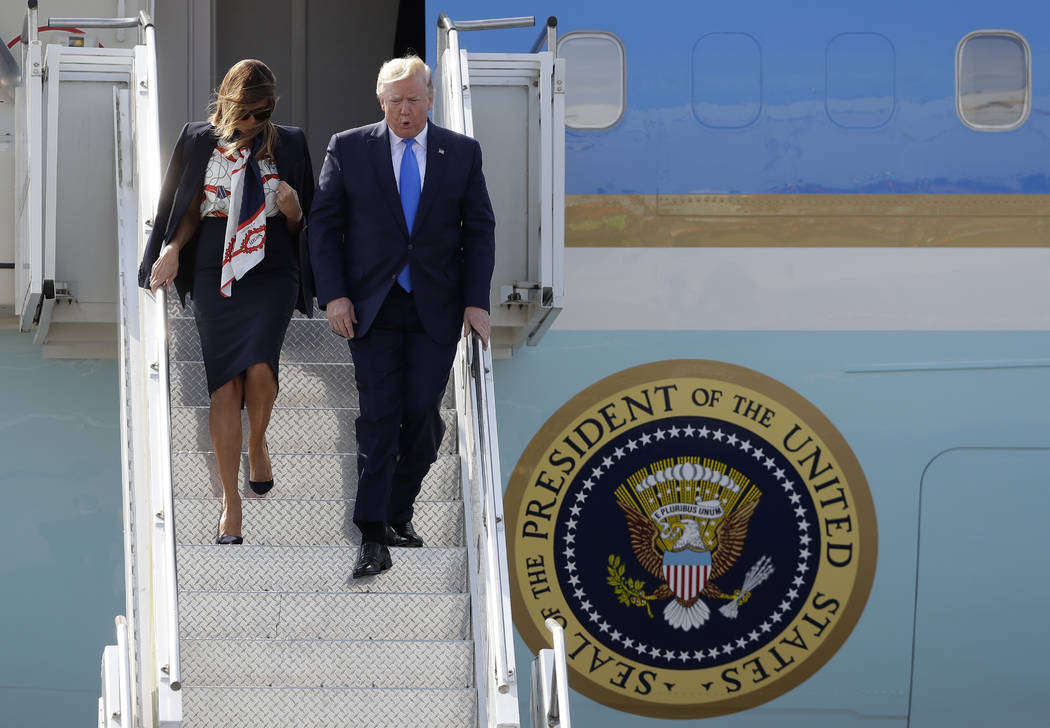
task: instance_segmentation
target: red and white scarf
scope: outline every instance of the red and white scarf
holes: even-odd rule
[[[244,274],[263,260],[265,253],[266,227],[265,198],[259,165],[255,157],[259,144],[257,136],[251,150],[243,146],[234,152],[237,158],[231,172],[231,187],[220,282],[220,294],[224,297],[232,296],[232,281],[241,279]]]

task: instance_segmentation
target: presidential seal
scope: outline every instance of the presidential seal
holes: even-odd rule
[[[515,624],[533,652],[549,646],[544,620],[553,617],[565,628],[571,688],[613,708],[654,717],[694,718],[718,715],[753,707],[789,691],[819,669],[847,639],[867,600],[875,571],[877,532],[871,496],[859,465],[843,437],[813,405],[784,385],[757,372],[717,361],[675,360],[642,365],[598,381],[562,407],[536,434],[515,468],[505,497]]]

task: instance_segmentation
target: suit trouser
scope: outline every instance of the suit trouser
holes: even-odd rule
[[[353,519],[356,525],[399,524],[412,519],[414,502],[426,474],[435,460],[445,429],[440,410],[457,345],[438,343],[427,334],[420,323],[413,296],[394,283],[366,336],[349,340],[362,413],[356,420],[359,480]]]

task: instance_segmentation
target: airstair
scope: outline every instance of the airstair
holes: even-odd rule
[[[221,491],[207,427],[208,410],[198,338],[192,318],[174,306],[170,313],[172,476],[177,531],[178,592],[184,726],[293,725],[456,726],[475,725],[477,711],[463,501],[461,493],[459,427],[453,386],[448,389],[443,412],[447,429],[439,460],[428,476],[417,504],[415,522],[428,543],[423,549],[394,549],[395,568],[377,578],[349,579],[359,535],[351,520],[356,492],[356,446],[353,423],[358,413],[352,365],[345,341],[331,334],[325,320],[297,318],[291,322],[282,354],[281,384],[268,435],[277,485],[267,496],[244,499],[245,545],[238,548],[214,545]]]
[[[27,191],[19,209],[26,265],[24,324],[46,337],[49,308],[58,304],[42,277],[63,256],[61,242],[42,255],[31,244],[55,199],[31,174],[44,151],[39,131],[59,122],[54,113],[45,125],[43,107],[57,109],[65,79],[103,89],[103,117],[112,110],[118,310],[127,603],[126,616],[116,617],[116,643],[103,650],[99,728],[244,726],[491,727],[520,726],[490,352],[474,336],[461,342],[442,407],[447,434],[417,502],[414,523],[428,545],[419,549],[392,549],[395,567],[377,577],[350,579],[360,535],[351,522],[357,486],[355,422],[359,410],[347,342],[331,333],[325,319],[292,318],[281,353],[281,387],[267,435],[277,486],[260,498],[246,488],[248,460],[242,459],[244,546],[215,545],[221,490],[208,430],[208,398],[198,336],[190,309],[138,288],[136,271],[159,190],[161,164],[157,133],[157,75],[153,24],[147,14],[125,19],[50,18],[51,26],[138,28],[141,44],[122,52],[69,48],[43,50],[36,36],[36,2],[29,3],[21,67],[38,71],[21,79],[18,153]],[[543,650],[534,675],[535,725],[568,726],[563,638],[551,623],[560,660]],[[470,133],[470,105],[454,90],[444,99],[444,113],[459,108],[453,123]],[[469,77],[469,58],[455,49],[438,68],[448,78]],[[520,54],[535,72],[554,72],[551,53]],[[456,25],[445,18],[441,37],[455,46]]]

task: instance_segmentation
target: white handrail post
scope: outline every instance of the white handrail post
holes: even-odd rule
[[[533,728],[571,728],[568,688],[567,655],[564,636],[564,629],[556,619],[548,618],[544,624],[552,634],[553,648],[541,649],[533,660],[532,677],[531,724]]]
[[[121,725],[132,725],[132,701],[131,674],[129,658],[128,629],[124,616],[118,616],[115,620],[116,629],[119,679],[119,700],[121,720]]]
[[[554,646],[554,667],[552,675],[553,683],[552,698],[556,697],[556,702],[548,713],[548,723],[552,726],[556,725],[560,728],[571,728],[568,690],[567,654],[563,627],[553,618],[545,620],[545,625],[552,634]],[[556,722],[551,722],[552,717]]]

